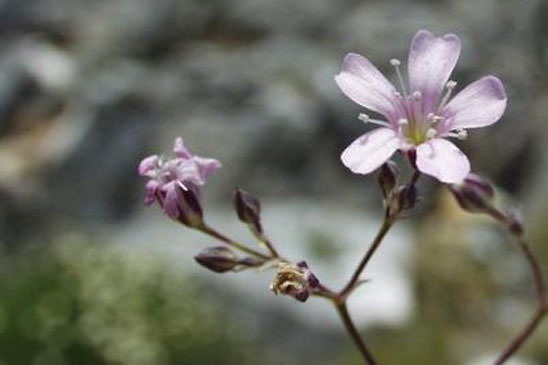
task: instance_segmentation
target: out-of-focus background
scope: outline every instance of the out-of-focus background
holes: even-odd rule
[[[340,164],[339,153],[367,128],[355,118],[361,110],[339,92],[333,80],[347,51],[365,54],[392,78],[389,59],[397,56],[405,62],[410,39],[420,27],[439,33],[456,32],[463,41],[463,53],[454,75],[460,87],[488,73],[503,79],[510,101],[502,122],[488,129],[474,131],[460,145],[471,158],[474,170],[496,182],[507,206],[523,208],[531,245],[546,270],[548,253],[548,148],[548,2],[544,0],[373,1],[354,0],[2,0],[0,12],[0,365],[122,364],[360,364],[360,359],[328,302],[313,299],[304,304],[268,292],[272,271],[217,275],[197,266],[192,257],[203,247],[214,242],[168,220],[156,207],[145,209],[142,202],[144,181],[136,175],[138,160],[152,153],[170,153],[174,137],[180,135],[196,154],[219,158],[223,163],[203,191],[206,215],[213,226],[250,244],[254,243],[231,209],[231,190],[239,185],[262,198],[266,233],[291,260],[305,259],[324,283],[338,288],[353,269],[381,221],[381,201],[374,177],[354,176]],[[349,305],[371,348],[382,364],[488,364],[534,310],[535,300],[529,269],[506,235],[488,219],[461,213],[443,187],[426,178],[421,181],[420,207],[392,231],[365,276],[372,280],[361,288]],[[543,323],[513,364],[548,364],[548,323]]]

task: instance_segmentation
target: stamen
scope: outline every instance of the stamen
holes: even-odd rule
[[[429,128],[426,133],[426,134],[427,139],[431,139],[434,138],[437,134],[437,133],[436,129],[433,128]]]
[[[453,80],[449,80],[446,84],[446,88],[447,90],[440,103],[438,110],[439,111],[443,108],[450,98],[454,88],[456,87],[457,83],[457,82]]]
[[[413,92],[411,96],[414,101],[418,102],[422,100],[422,93],[419,91],[417,90]]]
[[[361,113],[358,115],[358,119],[364,122],[364,123],[368,123],[370,119],[369,115],[368,115],[364,113]]]
[[[405,85],[403,79],[400,69],[401,62],[397,59],[394,58],[390,60],[390,64],[395,68],[398,80],[402,93],[407,100],[407,94]]]
[[[444,120],[445,118],[442,116],[435,115],[434,118],[434,122],[440,122]]]
[[[359,119],[366,124],[370,123],[372,124],[379,125],[385,127],[390,127],[389,123],[385,121],[380,120],[372,119],[368,115],[364,113],[360,113],[358,116],[358,120]]]
[[[441,116],[437,115],[436,115],[433,113],[429,113],[426,118],[427,122],[432,123],[430,124],[435,124],[435,123],[443,121],[445,118]]]
[[[446,134],[446,136],[451,137],[458,138],[456,139],[462,140],[466,139],[468,135],[467,131],[463,129],[460,129],[455,132],[451,132]]]
[[[408,125],[409,123],[409,121],[405,118],[400,118],[398,121],[398,125],[402,126],[404,125]]]

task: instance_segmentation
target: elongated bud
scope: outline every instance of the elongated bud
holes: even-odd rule
[[[381,189],[384,198],[387,198],[392,192],[397,183],[400,171],[397,165],[393,161],[389,160],[381,166],[378,177],[378,183]]]
[[[178,181],[173,188],[166,196],[163,206],[166,213],[172,218],[189,227],[197,227],[203,224],[203,212],[201,204],[195,191],[187,187]]]
[[[260,222],[260,204],[259,200],[250,194],[246,191],[241,189],[236,189],[234,193],[234,207],[240,220],[241,221],[250,225],[256,230],[258,234],[262,233],[262,228]]]
[[[494,190],[491,184],[490,184],[479,176],[475,174],[471,173],[459,184],[452,184],[448,187],[455,197],[462,209],[471,212],[488,212],[492,205],[492,201],[494,197]]]
[[[239,265],[239,259],[235,253],[230,249],[221,245],[216,247],[209,247],[202,250],[199,254],[194,257],[197,263],[215,272],[219,273],[223,273],[228,271],[232,271],[235,267]]]
[[[310,270],[305,262],[302,261],[294,265],[286,262],[279,264],[276,276],[273,281],[270,288],[275,294],[279,293],[290,296],[301,302],[305,302],[311,294],[312,289],[316,288],[321,284],[317,278]]]
[[[402,211],[411,209],[415,206],[417,199],[417,189],[415,185],[404,185],[399,188],[397,195],[399,209]]]

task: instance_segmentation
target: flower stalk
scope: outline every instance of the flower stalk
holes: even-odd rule
[[[520,349],[525,342],[532,334],[548,313],[548,295],[545,278],[542,272],[541,267],[524,238],[523,226],[521,222],[511,215],[505,214],[492,205],[487,208],[487,213],[501,224],[510,234],[521,252],[525,258],[530,268],[534,283],[537,299],[537,307],[532,317],[517,335],[504,349],[495,362],[495,365],[501,365]]]

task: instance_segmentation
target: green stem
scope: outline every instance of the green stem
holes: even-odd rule
[[[536,312],[531,319],[520,332],[506,347],[496,361],[494,365],[499,365],[504,363],[508,359],[523,345],[536,329],[548,312],[548,295],[545,278],[540,265],[533,254],[523,237],[523,233],[521,229],[517,230],[514,229],[515,221],[511,218],[493,206],[489,206],[486,213],[499,222],[512,236],[518,247],[527,261],[531,271],[534,280],[538,304]]]
[[[346,329],[349,334],[362,355],[367,364],[372,365],[376,365],[377,363],[372,354],[369,350],[365,343],[362,339],[350,316],[345,302],[340,303],[335,303],[335,306]]]
[[[268,256],[264,254],[246,246],[231,239],[223,235],[205,223],[203,225],[197,228],[199,230],[204,233],[209,235],[221,241],[230,246],[246,253],[267,261],[277,257]]]

